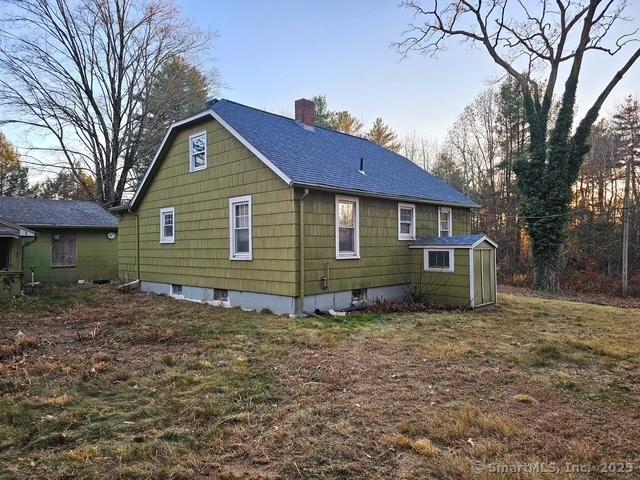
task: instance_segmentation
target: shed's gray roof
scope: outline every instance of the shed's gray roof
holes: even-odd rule
[[[0,196],[0,218],[17,225],[28,227],[62,227],[117,228],[117,218],[95,203],[88,201],[64,200],[56,200]]]
[[[361,194],[468,207],[479,207],[477,204],[439,178],[427,172],[411,161],[366,139],[319,127],[312,129],[305,128],[293,119],[250,107],[224,99],[212,102],[209,109],[189,119],[174,124],[168,132],[163,145],[138,190],[131,206],[135,207],[141,199],[161,161],[166,147],[174,136],[176,127],[184,126],[203,119],[209,114],[220,119],[246,144],[250,145],[266,163],[288,183],[295,185]],[[365,175],[359,171],[361,158],[364,162]]]
[[[440,237],[428,237],[417,239],[410,247],[458,247],[462,248],[467,247],[471,247],[482,240],[486,240],[495,245],[495,242],[485,235],[483,234],[473,234],[475,235]]]

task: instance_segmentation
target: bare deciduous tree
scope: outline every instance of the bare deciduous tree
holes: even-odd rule
[[[622,20],[627,1],[602,0],[578,1],[563,0],[530,2],[503,0],[460,0],[448,2],[407,0],[402,4],[412,11],[416,21],[410,25],[404,39],[396,45],[404,55],[414,51],[429,54],[437,54],[451,38],[461,39],[482,47],[493,61],[519,83],[529,130],[529,155],[514,165],[521,197],[520,212],[531,240],[534,263],[534,287],[546,290],[559,290],[560,255],[572,197],[572,187],[576,180],[584,157],[589,150],[588,140],[591,129],[605,100],[626,73],[640,57],[640,48],[632,44],[637,38],[637,30],[624,35],[612,36],[612,28]],[[603,88],[582,119],[575,125],[576,95],[585,55],[593,52],[612,56],[627,54],[618,70]],[[556,87],[560,83],[565,64],[567,68],[557,114],[552,115]]]
[[[31,127],[45,137],[53,139],[52,143],[35,145],[42,153],[61,156],[79,181],[83,170],[96,177],[96,198],[106,207],[120,203],[130,173],[136,161],[140,140],[149,113],[144,101],[157,71],[169,59],[179,55],[193,55],[206,48],[212,35],[201,31],[182,18],[172,0],[9,0],[0,19],[0,100],[10,113],[1,121]]]

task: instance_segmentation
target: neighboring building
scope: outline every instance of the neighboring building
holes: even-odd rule
[[[26,229],[6,221],[0,220],[0,299],[7,298],[19,294],[22,288],[22,278],[23,272],[22,265],[23,249],[26,244],[35,240],[35,234],[32,230]]]
[[[80,280],[117,279],[117,218],[96,204],[88,201],[56,200],[11,197],[0,197],[0,275],[20,277],[20,289],[14,285],[12,293],[19,292],[23,282],[35,282],[62,284],[74,283]]]
[[[296,120],[224,100],[212,101],[208,109],[171,126],[129,206],[120,207],[119,270],[122,281],[141,280],[142,290],[196,300],[289,314],[307,310],[345,307],[358,300],[393,299],[406,295],[410,288],[420,288],[435,302],[471,307],[495,301],[495,244],[483,236],[470,241],[471,210],[479,205],[400,155],[361,138],[314,126],[315,116],[313,101],[296,100]],[[480,253],[480,281],[492,288],[485,297],[478,297],[473,283],[475,262],[468,262],[473,250],[487,247],[490,254]],[[435,243],[445,236],[450,243]]]

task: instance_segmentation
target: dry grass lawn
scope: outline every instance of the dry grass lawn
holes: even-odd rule
[[[443,479],[476,478],[615,478],[640,476],[640,310],[502,294],[499,306],[479,311],[352,316],[342,320],[292,319],[217,308],[138,294],[119,294],[109,286],[54,290],[0,306],[0,478],[318,478]],[[560,469],[560,474],[546,472],[494,473],[493,469],[520,466]],[[572,464],[579,472],[566,472],[566,464]]]

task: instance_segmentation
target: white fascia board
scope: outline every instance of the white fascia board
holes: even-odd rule
[[[492,245],[496,248],[498,247],[497,243],[488,237],[489,236],[484,235],[484,236],[475,242],[472,246],[472,248],[474,248],[484,241],[486,241]]]

